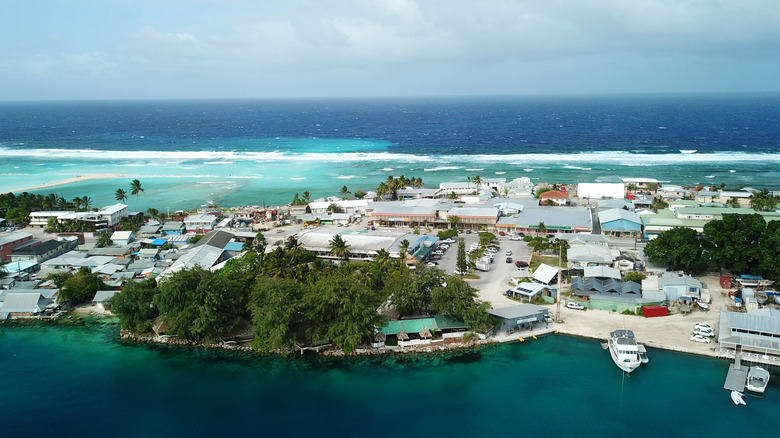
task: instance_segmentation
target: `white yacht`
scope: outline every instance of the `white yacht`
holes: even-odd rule
[[[751,391],[759,393],[763,393],[768,383],[770,377],[769,372],[765,369],[759,366],[751,366],[749,371],[747,377],[745,388]]]
[[[639,347],[631,330],[620,329],[622,330],[616,330],[610,333],[610,338],[608,342],[608,347],[611,356],[615,364],[624,371],[629,373],[639,367],[642,362],[639,352]]]

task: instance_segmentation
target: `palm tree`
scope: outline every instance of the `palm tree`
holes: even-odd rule
[[[378,200],[382,200],[384,196],[385,195],[389,192],[388,186],[385,182],[381,182],[383,183],[380,183],[376,190]]]
[[[341,189],[340,193],[342,197],[342,199],[346,199],[350,193],[347,187],[348,186],[343,186]]]
[[[537,227],[537,234],[541,234],[546,233],[547,230],[545,225],[544,222],[540,222]]]
[[[303,199],[307,204],[310,200],[310,192],[308,191],[304,191],[302,195],[303,197]]]
[[[400,243],[400,251],[399,253],[401,261],[402,266],[405,265],[405,262],[408,249],[409,249],[410,243],[407,239],[403,239]]]
[[[455,227],[457,223],[460,219],[458,216],[452,215],[453,216],[448,216],[447,219],[448,220],[450,224],[450,228],[451,228]]]
[[[140,192],[144,192],[144,190],[141,185],[141,183],[138,179],[134,179],[131,183],[131,194],[135,196],[136,196],[136,210],[137,208],[138,196]]]
[[[380,249],[377,253],[373,260],[379,270],[385,270],[389,265],[391,260],[390,257],[390,253],[384,249]]]
[[[346,243],[340,235],[336,234],[330,242],[330,249],[332,254],[337,257],[345,261],[348,261],[349,257],[348,245]]]
[[[85,195],[81,198],[81,202],[82,206],[85,210],[89,210],[89,209],[91,205],[91,198]]]
[[[127,195],[126,191],[120,188],[118,188],[115,193],[115,197],[117,201],[122,202],[126,200],[128,196]]]
[[[77,211],[78,210],[80,209],[82,203],[82,199],[79,197],[75,197],[71,201]]]
[[[481,177],[478,175],[476,175],[473,179],[473,181],[477,188],[477,190],[479,190],[481,186]]]
[[[57,197],[56,204],[56,208],[59,210],[65,210],[68,206],[68,202],[62,197]]]
[[[43,207],[46,210],[51,210],[55,206],[57,202],[57,198],[56,194],[52,193],[50,193],[44,197],[42,201]]]

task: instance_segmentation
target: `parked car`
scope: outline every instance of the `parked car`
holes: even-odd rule
[[[705,343],[709,344],[710,343],[710,339],[706,337],[699,335],[694,334],[694,335],[691,336],[690,340],[696,342],[701,343]]]
[[[507,250],[506,253],[507,256],[511,256],[512,255],[512,251],[511,250]]]
[[[512,257],[507,257],[506,259],[506,263],[512,263],[513,261]]]
[[[711,325],[702,323],[696,323],[695,325],[695,329],[702,329],[709,330],[713,330],[713,328]]]
[[[515,262],[515,265],[519,268],[528,267],[528,263],[523,261],[518,260],[518,261]]]
[[[707,337],[713,337],[715,336],[714,331],[710,330],[700,329],[695,329],[694,331],[694,335],[699,335]]]
[[[524,240],[523,239],[523,237],[519,235],[513,235],[509,237],[509,240],[516,241]]]
[[[584,306],[581,305],[581,304],[574,302],[567,302],[566,307],[567,305],[567,308],[578,310],[584,310]]]
[[[425,265],[428,267],[435,267],[439,264],[438,263],[434,261],[430,261]]]
[[[507,234],[503,231],[499,231],[499,235],[501,236],[505,236]]]
[[[452,272],[456,275],[466,275],[467,273],[468,272],[457,270],[459,269],[456,269]]]

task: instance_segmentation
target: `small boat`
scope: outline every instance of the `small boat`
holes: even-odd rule
[[[620,369],[628,373],[639,367],[642,362],[639,353],[639,348],[633,333],[631,330],[620,329],[622,330],[616,330],[610,333],[610,337],[607,344],[613,361]]]
[[[649,359],[647,355],[647,351],[644,345],[642,344],[637,344],[639,357],[642,364],[646,364],[649,363]]]
[[[759,366],[751,366],[749,371],[747,377],[745,388],[751,391],[759,393],[763,393],[768,383],[770,376],[769,372],[765,369]]]
[[[701,302],[702,301],[697,301],[697,305],[700,309],[705,311],[709,310],[709,305]]]
[[[731,391],[731,398],[735,405],[746,405],[746,403],[744,400],[743,395],[741,392],[735,391]]]
[[[754,295],[757,301],[760,305],[765,305],[768,300],[768,296],[766,292],[762,291],[755,291]]]

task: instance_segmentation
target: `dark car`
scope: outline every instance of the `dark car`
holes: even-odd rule
[[[524,267],[528,267],[528,263],[523,261],[517,260],[515,263],[516,266],[521,268]]]
[[[513,261],[512,257],[507,257],[506,259],[506,263],[512,263]]]

